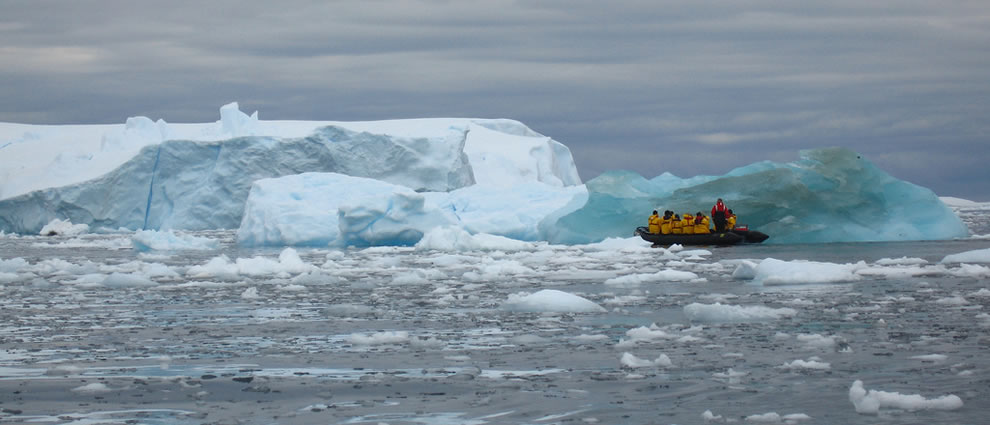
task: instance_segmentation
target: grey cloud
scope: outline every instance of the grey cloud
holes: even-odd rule
[[[990,6],[981,2],[930,3],[841,1],[822,3],[763,1],[736,3],[576,0],[463,2],[445,1],[225,2],[41,1],[5,4],[0,27],[0,121],[47,123],[120,122],[134,114],[176,122],[215,121],[219,105],[236,99],[247,111],[259,110],[263,119],[365,120],[433,116],[507,117],[517,119],[571,147],[585,180],[609,169],[632,169],[650,178],[667,170],[677,175],[716,174],[762,159],[792,160],[799,149],[839,145],[859,150],[896,175],[935,189],[939,194],[989,199],[990,177],[967,157],[985,152],[989,130]],[[938,167],[953,171],[927,170],[935,153],[942,155]]]

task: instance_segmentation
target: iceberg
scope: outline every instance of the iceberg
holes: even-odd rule
[[[802,151],[797,161],[782,163],[763,161],[735,169],[724,175],[681,178],[666,172],[650,180],[630,171],[609,171],[583,185],[568,147],[511,119],[439,118],[366,122],[264,121],[241,112],[235,102],[221,107],[219,122],[202,124],[174,124],[134,116],[122,125],[33,126],[0,122],[0,232],[35,234],[56,218],[93,229],[172,230],[237,229],[239,242],[248,245],[352,246],[415,245],[434,229],[447,228],[447,233],[435,235],[430,243],[439,248],[477,245],[468,236],[485,234],[522,241],[577,245],[630,236],[652,210],[672,210],[678,213],[707,211],[719,196],[739,217],[738,223],[771,235],[768,243],[803,243],[948,239],[968,236],[965,223],[930,190],[892,177],[853,151],[836,147]]]
[[[321,128],[309,137],[285,139],[255,136],[242,137],[213,142],[172,140],[145,147],[133,158],[105,176],[82,183],[42,190],[0,201],[0,229],[16,232],[30,232],[59,215],[67,217],[73,222],[98,227],[156,230],[171,229],[196,230],[238,227],[241,220],[243,207],[252,183],[258,179],[317,171],[331,171],[394,182],[418,190],[447,190],[473,184],[473,177],[463,152],[464,132],[455,130],[445,139],[412,139],[356,132],[331,126]]]
[[[462,247],[470,239],[473,247],[479,242],[470,235],[488,235],[522,241],[540,241],[540,221],[586,195],[583,186],[560,187],[539,183],[507,187],[476,185],[448,192],[432,192],[418,193],[406,187],[374,179],[355,177],[334,173],[306,173],[297,175],[258,180],[253,184],[244,209],[244,216],[237,233],[239,243],[251,246],[370,246],[389,245],[410,246],[418,244],[428,232],[436,233],[425,246],[442,247],[452,244]],[[440,242],[460,238],[462,242]]]
[[[672,210],[679,214],[700,211],[707,213],[717,198],[722,198],[738,217],[738,223],[771,235],[770,243],[806,243],[950,239],[968,236],[968,231],[961,219],[930,190],[892,177],[855,152],[841,147],[800,151],[800,160],[788,163],[764,161],[735,169],[722,176],[701,176],[683,180],[667,173],[650,180],[629,171],[610,171],[586,183],[589,198],[583,207],[562,217],[554,225],[543,228],[549,242],[573,244],[594,242],[610,236],[630,233],[653,210]]]
[[[239,227],[251,186],[256,180],[313,172],[330,172],[385,181],[421,192],[443,192],[474,185],[476,173],[491,184],[517,184],[521,182],[541,182],[558,187],[577,185],[581,183],[568,148],[512,120],[452,119],[398,120],[372,123],[319,123],[265,122],[239,112],[235,103],[221,107],[221,121],[213,125],[171,125],[142,117],[130,118],[123,128],[106,128],[96,153],[59,156],[49,164],[34,157],[34,170],[19,169],[18,176],[7,173],[0,177],[0,231],[35,233],[54,218],[65,219],[94,228],[161,230],[195,230]],[[37,144],[38,154],[56,147],[68,150],[74,139],[59,131],[45,138],[46,129],[23,131],[24,125],[0,125],[0,136],[24,131],[17,140],[4,144],[4,151],[19,152]],[[108,163],[121,162],[104,174],[93,176],[85,169],[106,169]],[[55,174],[49,179],[24,180],[22,176]],[[94,138],[93,129],[77,128],[79,135]],[[64,184],[23,192],[45,183]],[[33,157],[21,154],[8,156],[13,160]],[[479,165],[473,169],[468,156],[474,156]],[[81,178],[72,182],[66,168]],[[122,152],[132,152],[131,158],[121,161]]]
[[[305,173],[285,177],[259,180],[254,183],[248,197],[244,216],[238,231],[238,241],[247,245],[275,245],[326,246],[334,244],[358,246],[387,245],[412,245],[418,242],[430,229],[452,223],[453,219],[437,208],[427,206],[425,196],[406,187],[377,180],[332,173]]]

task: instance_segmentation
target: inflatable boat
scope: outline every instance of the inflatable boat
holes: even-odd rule
[[[732,232],[700,234],[664,234],[650,233],[646,227],[638,227],[634,233],[643,239],[656,245],[671,245],[675,244],[686,245],[710,245],[721,246],[738,244],[744,241],[745,237]]]

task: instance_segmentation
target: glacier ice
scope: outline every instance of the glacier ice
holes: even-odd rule
[[[241,243],[256,245],[413,245],[432,228],[449,225],[473,235],[488,234],[526,241],[583,244],[629,235],[653,209],[683,212],[707,211],[719,196],[739,215],[739,223],[771,235],[769,243],[796,243],[944,239],[967,236],[965,224],[929,190],[891,177],[849,149],[833,148],[802,151],[798,160],[787,164],[765,161],[738,168],[724,175],[680,178],[666,172],[650,180],[629,171],[610,171],[582,185],[568,147],[513,120],[444,118],[369,122],[259,121],[257,112],[249,116],[232,103],[221,107],[221,120],[211,124],[173,124],[133,116],[122,126],[35,126],[0,123],[0,166],[0,232],[35,233],[54,218],[98,229],[188,230],[238,228]]]
[[[635,226],[643,225],[651,210],[672,210],[680,214],[699,211],[707,212],[718,197],[722,198],[738,217],[738,223],[771,235],[768,243],[808,243],[854,241],[930,240],[963,237],[969,234],[963,222],[930,190],[892,177],[855,152],[841,147],[800,151],[800,160],[788,163],[764,161],[735,169],[723,176],[701,176],[682,180],[666,173],[650,181],[629,171],[612,171],[587,182],[588,199],[583,207],[560,218],[555,224],[544,229],[548,240],[555,243],[588,243],[614,235],[629,234]]]
[[[464,130],[452,129],[446,138],[438,139],[407,138],[356,132],[333,126],[320,128],[310,137],[283,139],[257,136],[241,137],[214,142],[171,140],[143,148],[139,154],[110,173],[91,181],[37,191],[0,201],[0,229],[17,232],[34,232],[53,218],[67,218],[76,223],[108,228],[193,230],[238,227],[251,184],[258,179],[317,171],[334,171],[393,182],[418,190],[445,191],[473,184],[471,169],[463,153]]]
[[[489,186],[509,187],[536,181],[558,187],[580,185],[581,181],[568,148],[550,138],[527,132],[517,133],[503,123],[490,127],[479,123],[469,125],[470,141],[464,148],[474,170],[475,181],[480,185]]]
[[[244,208],[244,216],[238,231],[238,241],[244,245],[355,246],[392,245],[415,246],[430,230],[448,226],[473,234],[488,234],[529,241],[541,240],[539,227],[541,220],[585,194],[583,186],[558,187],[540,183],[535,183],[509,187],[474,185],[449,192],[433,192],[417,193],[406,187],[373,179],[355,177],[334,173],[306,173],[256,181],[252,187]]]
[[[239,227],[248,192],[254,180],[311,172],[332,172],[394,183],[421,192],[444,192],[475,184],[476,174],[485,186],[508,187],[536,181],[559,188],[582,184],[568,148],[512,119],[421,119],[342,123],[326,122],[262,121],[240,112],[236,102],[221,107],[221,120],[214,124],[171,124],[142,117],[130,117],[124,126],[30,126],[0,123],[0,137],[16,136],[6,146],[0,185],[0,223],[0,230],[32,234],[53,218],[64,219],[98,228],[167,229],[192,230]],[[45,160],[46,153],[59,152],[52,160]]]
[[[406,187],[372,179],[355,177],[334,173],[305,173],[283,177],[257,180],[253,185],[247,200],[244,216],[238,231],[238,240],[245,245],[282,245],[327,246],[333,244],[361,246],[384,245],[414,245],[429,229],[451,223],[451,219],[439,209],[428,207],[424,196]]]

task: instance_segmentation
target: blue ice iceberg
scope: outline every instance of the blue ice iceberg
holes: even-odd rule
[[[239,137],[212,142],[172,140],[145,147],[134,157],[109,173],[89,181],[36,191],[0,201],[0,230],[34,234],[53,218],[65,218],[94,227],[161,230],[168,229],[196,230],[239,227],[245,202],[253,182],[260,179],[310,172],[336,172],[390,182],[421,191],[446,191],[474,184],[472,170],[464,151],[466,128],[450,128],[445,138],[417,138],[353,131],[334,126],[325,126],[304,138],[283,138],[256,136]]]
[[[244,216],[238,231],[239,244],[255,246],[346,246],[415,245],[432,230],[448,227],[472,234],[489,234],[530,241],[540,239],[538,227],[541,219],[569,204],[576,198],[582,199],[585,192],[582,186],[559,187],[537,182],[508,187],[475,185],[447,192],[430,192],[418,193],[406,187],[373,179],[356,177],[335,173],[305,173],[296,175],[257,180],[252,186],[244,208]]]
[[[811,243],[853,241],[884,241],[949,239],[968,236],[964,222],[930,190],[892,177],[855,152],[840,147],[801,151],[799,160],[789,163],[761,162],[735,169],[723,176],[701,176],[687,179],[665,174],[649,180],[629,171],[611,171],[587,182],[588,200],[584,206],[552,223],[543,223],[541,228],[550,242],[571,244],[596,242],[611,236],[630,235],[634,227],[644,225],[651,210],[671,210],[679,214],[703,211],[707,216],[716,199],[721,197],[738,217],[738,223],[771,235],[767,243]]]

